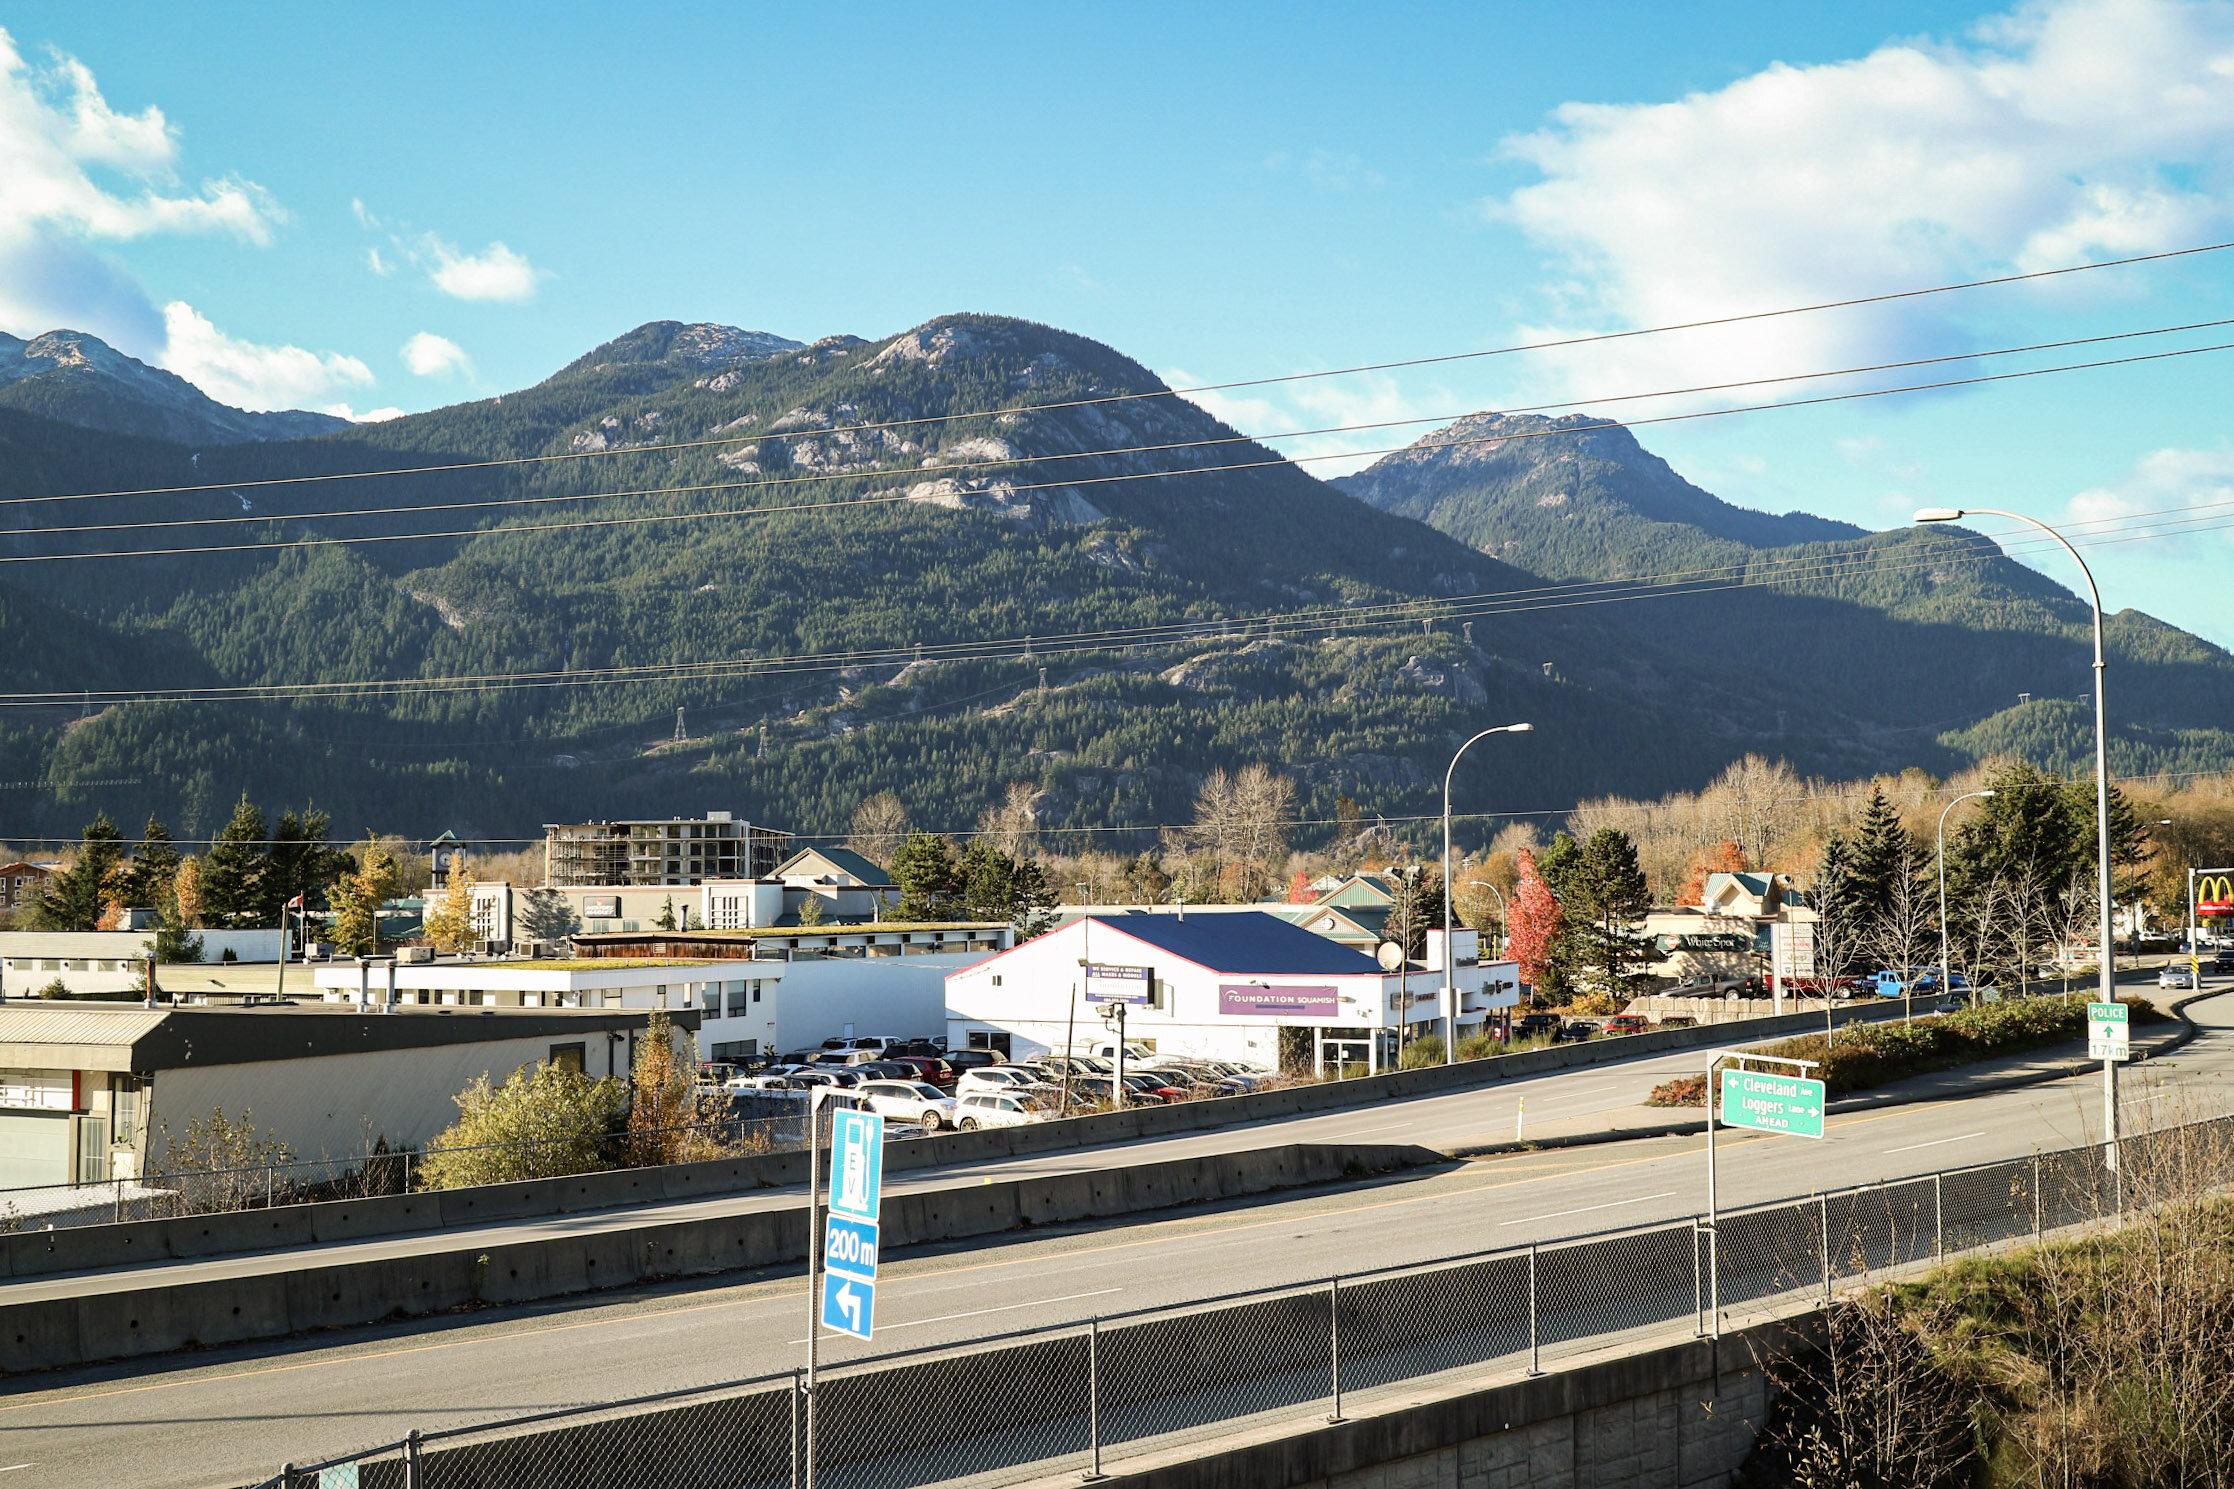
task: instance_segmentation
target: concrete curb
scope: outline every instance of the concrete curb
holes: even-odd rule
[[[2081,1059],[2061,1067],[1985,1079],[1956,1092],[1916,1092],[1888,1095],[1862,1093],[1827,1102],[1826,1115],[1885,1109],[2045,1084],[2098,1070],[2099,1062]],[[1670,1136],[1704,1134],[1705,1119],[1672,1119],[1664,1123],[1509,1142],[1463,1145],[1442,1150],[1457,1158],[1474,1158],[1592,1146]],[[2171,1054],[2196,1038],[2200,1030],[2183,1012],[2189,1004],[2205,998],[2227,995],[2234,988],[2199,992],[2168,1006],[2166,1010],[2181,1026],[2162,1040],[2140,1048],[2135,1064]]]

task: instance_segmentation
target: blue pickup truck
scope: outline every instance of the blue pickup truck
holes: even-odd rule
[[[1940,992],[1939,974],[1936,966],[1901,970],[1881,970],[1860,979],[1862,991],[1889,998],[1907,996],[1924,997]],[[1970,985],[1964,973],[1957,972],[1949,974],[1948,990],[1958,993],[1968,993]]]

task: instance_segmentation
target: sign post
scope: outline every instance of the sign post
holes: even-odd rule
[[[1718,1209],[1715,1136],[1718,1105],[1723,1119],[1734,1128],[1821,1140],[1825,1134],[1825,1085],[1821,1079],[1740,1069],[1721,1070],[1718,1093],[1717,1068],[1723,1061],[1762,1061],[1806,1070],[1818,1068],[1818,1062],[1739,1051],[1720,1051],[1710,1056],[1706,1074],[1708,1288],[1712,1338],[1720,1337]]]
[[[1153,967],[1088,963],[1085,967],[1086,1000],[1113,1005],[1116,1040],[1115,1076],[1111,1088],[1112,1104],[1121,1110],[1126,1104],[1125,1072],[1126,1058],[1126,1016],[1129,1006],[1149,1004],[1152,1000],[1154,982]]]
[[[848,1099],[819,1086],[811,1093],[809,1142],[810,1168],[808,1219],[808,1321],[806,1345],[803,1484],[810,1489],[816,1484],[817,1427],[815,1397],[820,1335],[824,1326],[867,1341],[873,1332],[884,1129],[883,1117],[866,1111],[837,1107],[825,1098]],[[834,1106],[828,1206],[823,1205],[821,1149],[824,1105]]]
[[[2090,1002],[2088,1006],[2089,1057],[2103,1060],[2105,1150],[2106,1166],[2114,1175],[2119,1169],[2119,1121],[2116,1072],[2118,1063],[2130,1057],[2129,1010],[2121,1003]]]

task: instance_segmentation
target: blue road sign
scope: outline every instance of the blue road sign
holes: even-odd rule
[[[821,1321],[825,1328],[869,1341],[873,1333],[875,1290],[873,1283],[847,1273],[828,1271],[823,1276],[821,1308]]]
[[[878,1225],[874,1222],[865,1222],[830,1214],[827,1218],[823,1254],[825,1268],[834,1272],[846,1272],[872,1283],[877,1273]]]
[[[831,1178],[828,1203],[830,1212],[874,1223],[879,1217],[884,1126],[883,1117],[861,1110],[837,1111],[833,1137]]]

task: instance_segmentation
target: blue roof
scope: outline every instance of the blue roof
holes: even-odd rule
[[[1382,975],[1375,959],[1262,911],[1220,912],[1183,919],[1175,914],[1158,914],[1088,917],[1092,922],[1117,930],[1212,971],[1227,974],[1316,975]]]

